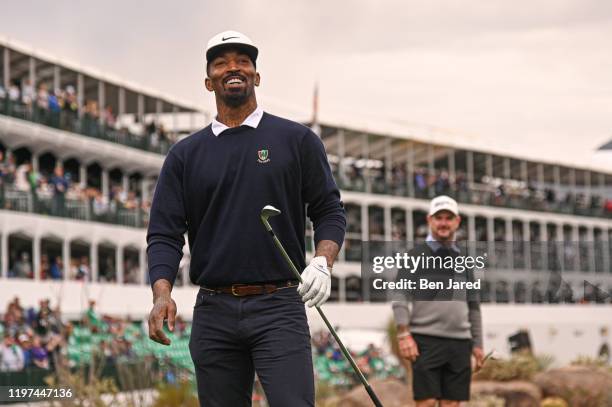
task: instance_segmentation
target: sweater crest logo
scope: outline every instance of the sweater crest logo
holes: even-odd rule
[[[270,161],[269,156],[269,150],[265,149],[261,150],[260,149],[257,153],[258,155],[258,160],[256,160],[260,163],[266,163]]]

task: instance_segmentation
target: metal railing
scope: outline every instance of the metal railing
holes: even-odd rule
[[[8,98],[0,98],[0,114],[28,121],[94,138],[119,144],[146,151],[164,155],[168,152],[171,142],[153,137],[149,134],[139,135],[131,133],[126,129],[117,129],[100,123],[98,119],[86,113],[79,115],[78,111],[61,109],[57,110],[38,108],[35,103],[27,105],[18,101],[13,101]]]

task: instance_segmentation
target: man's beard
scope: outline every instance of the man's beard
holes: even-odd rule
[[[244,91],[238,92],[226,92],[222,94],[222,99],[225,104],[229,106],[234,108],[239,107],[245,104],[248,100],[252,92],[250,89],[245,89]]]

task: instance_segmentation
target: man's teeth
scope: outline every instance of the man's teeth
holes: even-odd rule
[[[237,78],[233,78],[231,79],[226,83],[229,84],[241,84],[243,81],[241,79]]]

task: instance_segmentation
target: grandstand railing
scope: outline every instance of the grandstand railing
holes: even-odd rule
[[[142,209],[129,209],[120,207],[116,205],[109,205],[107,210],[100,212],[94,210],[93,199],[73,199],[65,197],[47,196],[17,189],[12,186],[0,185],[0,209],[73,219],[85,221],[92,221],[138,228],[145,228],[148,223],[148,212]]]
[[[369,193],[408,197],[420,199],[430,199],[435,196],[444,194],[455,198],[458,202],[477,205],[494,206],[532,211],[549,212],[572,215],[612,219],[612,212],[608,211],[601,205],[593,206],[581,205],[576,202],[556,201],[551,202],[531,196],[527,197],[510,194],[499,196],[489,185],[475,183],[468,189],[459,189],[453,186],[443,190],[435,190],[431,188],[422,189],[414,188],[410,191],[405,184],[390,183],[377,179],[371,179]],[[366,176],[352,177],[342,176],[335,170],[334,176],[340,189],[348,191],[363,192],[368,192],[368,183]]]
[[[8,98],[0,98],[0,114],[25,120],[93,138],[120,144],[134,148],[164,155],[169,151],[170,143],[165,140],[157,140],[148,134],[140,135],[131,133],[125,129],[118,130],[110,126],[101,124],[98,119],[86,114],[79,115],[77,111],[61,110],[42,109],[33,104],[29,105],[16,101],[12,101]]]

